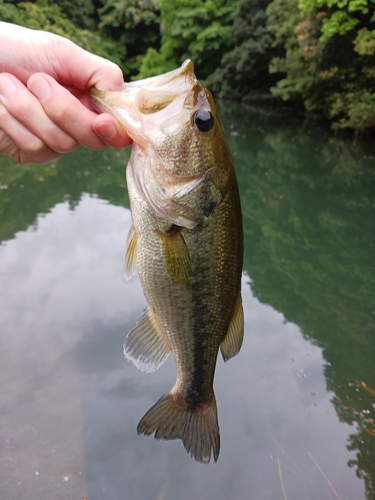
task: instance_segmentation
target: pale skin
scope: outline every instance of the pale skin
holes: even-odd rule
[[[109,91],[120,91],[123,87],[123,74],[116,64],[85,51],[67,39],[47,32],[32,30],[0,21],[0,153],[10,157],[20,164],[32,163],[39,164],[55,161],[63,155],[73,150],[80,144],[92,150],[102,150],[106,145],[116,148],[123,148],[132,143],[126,132],[112,116],[105,113],[99,114],[93,109],[88,93],[91,87]]]

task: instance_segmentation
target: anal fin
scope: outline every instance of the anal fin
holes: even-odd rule
[[[137,242],[137,236],[133,226],[133,224],[130,229],[128,234],[125,253],[124,258],[124,276],[128,281],[133,274],[135,270],[136,264]]]
[[[167,345],[162,335],[158,330],[156,322],[153,316],[152,310],[148,308],[140,319],[129,333],[125,341],[123,348],[125,357],[133,363],[140,371],[152,372],[156,370],[164,363],[168,356],[170,350]]]
[[[235,309],[229,326],[228,331],[224,339],[220,345],[220,349],[225,362],[236,355],[240,350],[243,342],[244,330],[244,316],[242,304],[242,300],[241,293],[239,293],[237,299]]]

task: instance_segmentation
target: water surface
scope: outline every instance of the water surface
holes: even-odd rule
[[[223,123],[236,164],[244,214],[245,246],[243,296],[245,315],[245,340],[240,354],[228,363],[218,360],[215,383],[221,433],[221,452],[217,464],[201,465],[187,455],[180,441],[164,442],[135,434],[138,420],[175,382],[173,357],[155,374],[143,374],[123,359],[122,345],[126,335],[147,305],[137,276],[126,282],[122,273],[123,251],[131,219],[123,172],[129,152],[106,151],[99,153],[80,150],[51,165],[22,167],[0,157],[0,482],[1,500],[142,500],[226,500],[375,499],[375,397],[369,388],[375,389],[375,151],[371,144],[354,144],[281,117],[227,106],[221,109]]]

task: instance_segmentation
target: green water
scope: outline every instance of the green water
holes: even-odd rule
[[[98,153],[80,150],[49,166],[18,166],[1,156],[0,160],[0,500],[82,500],[107,500],[264,499],[276,500],[375,499],[375,147],[369,143],[352,143],[283,116],[276,116],[249,109],[221,106],[221,118],[236,165],[244,216],[245,244],[243,287],[245,319],[245,342],[239,355],[226,364],[219,359],[215,381],[222,446],[218,464],[201,465],[187,456],[180,441],[159,442],[150,437],[136,436],[138,419],[174,384],[175,370],[172,358],[155,374],[142,374],[122,358],[122,342],[146,305],[137,276],[126,282],[122,274],[122,256],[131,217],[123,172],[130,152],[105,151]]]

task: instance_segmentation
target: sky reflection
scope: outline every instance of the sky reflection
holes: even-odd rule
[[[123,358],[122,345],[127,333],[141,314],[146,304],[137,275],[128,282],[123,278],[122,259],[130,218],[130,211],[89,195],[84,195],[73,211],[67,202],[58,204],[45,216],[39,216],[36,225],[0,246],[0,414],[2,422],[0,433],[0,487],[3,499],[84,499],[136,500],[247,499],[297,499],[364,499],[363,484],[346,464],[355,454],[346,449],[348,438],[355,428],[340,422],[331,402],[334,393],[327,392],[322,349],[304,339],[297,325],[285,321],[283,315],[252,297],[248,276],[243,275],[243,296],[245,316],[245,340],[240,354],[226,364],[219,358],[215,381],[222,446],[218,463],[205,466],[188,457],[180,441],[162,442],[136,434],[136,425],[145,412],[174,384],[175,370],[172,356],[161,369],[152,374],[141,373]]]

